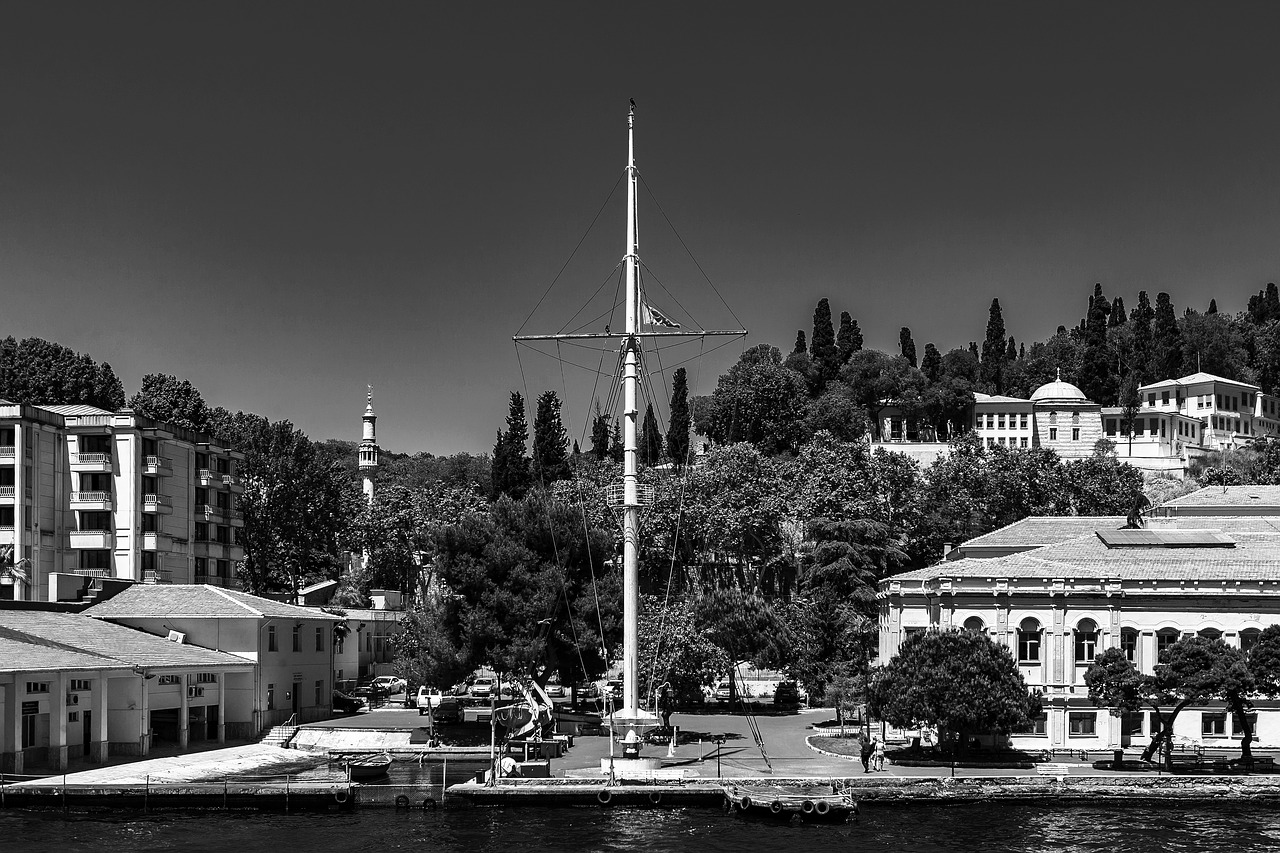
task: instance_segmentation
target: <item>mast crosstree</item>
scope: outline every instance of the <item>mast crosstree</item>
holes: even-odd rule
[[[657,723],[656,715],[641,707],[639,691],[638,592],[639,519],[641,500],[638,472],[638,398],[640,369],[642,360],[641,339],[647,337],[745,336],[746,330],[680,331],[675,329],[641,330],[643,313],[639,283],[640,268],[637,211],[638,171],[636,167],[634,143],[635,105],[633,100],[628,115],[628,143],[626,236],[623,261],[625,276],[625,331],[621,335],[613,333],[585,333],[515,336],[515,341],[603,338],[620,339],[622,352],[623,460],[621,503],[623,514],[623,688],[622,707],[615,710],[610,721],[616,735],[621,731],[624,740],[637,744],[641,735]]]

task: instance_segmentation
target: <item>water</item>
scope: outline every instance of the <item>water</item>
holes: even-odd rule
[[[148,815],[116,812],[55,813],[0,811],[0,850],[22,853],[78,853],[82,851],[181,851],[187,853],[268,853],[338,851],[440,851],[454,853],[565,851],[726,852],[824,851],[1010,853],[1028,851],[1162,853],[1280,850],[1280,813],[1271,806],[1244,803],[1189,807],[1163,806],[1064,807],[996,804],[934,805],[866,805],[858,822],[845,825],[782,825],[744,821],[712,809],[637,810],[586,808],[449,808],[431,812],[366,809],[354,814],[292,815],[220,812]]]

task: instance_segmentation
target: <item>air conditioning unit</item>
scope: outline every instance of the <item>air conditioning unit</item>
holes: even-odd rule
[[[68,693],[66,699],[68,705],[78,705],[79,699],[79,695],[75,693]]]
[[[195,689],[197,697],[203,697],[205,693],[205,687],[196,687]]]
[[[192,686],[188,686],[188,698],[195,698],[198,694],[197,692],[199,688]]]
[[[185,633],[174,630],[170,630],[167,636],[167,640],[180,644],[185,643]]]

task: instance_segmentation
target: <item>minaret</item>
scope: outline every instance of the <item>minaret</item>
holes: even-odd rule
[[[376,423],[377,417],[374,411],[372,400],[372,386],[368,386],[367,406],[363,416],[363,430],[362,439],[359,449],[359,468],[362,478],[362,486],[367,503],[371,505],[374,498],[374,476],[379,466],[378,458],[379,448],[376,442]]]

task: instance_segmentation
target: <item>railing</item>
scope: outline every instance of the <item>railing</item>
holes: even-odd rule
[[[162,468],[166,469],[171,468],[171,461],[169,458],[152,455],[148,455],[144,457],[144,465],[154,468]]]
[[[143,494],[143,503],[158,506],[169,506],[171,502],[169,497],[156,494]]]
[[[171,583],[171,570],[155,569],[153,570],[145,570],[143,574],[143,579],[145,583]]]
[[[73,502],[109,502],[111,499],[111,492],[105,491],[89,491],[85,492],[72,492],[69,499]]]
[[[109,462],[111,458],[109,453],[89,452],[80,452],[73,455],[72,462],[76,464],[105,464]]]
[[[0,445],[0,458],[12,457],[16,457],[16,447],[13,445]]]
[[[209,469],[203,468],[198,470],[197,475],[198,479],[199,479],[206,484],[214,478],[214,473]]]
[[[16,493],[16,486],[0,486],[0,498],[14,498]]]
[[[207,517],[216,517],[220,518],[224,517],[229,511],[226,509],[211,505],[206,504],[202,506],[203,514]]]
[[[95,578],[110,578],[112,574],[110,569],[96,569],[74,568],[70,570],[71,574],[79,576]]]

